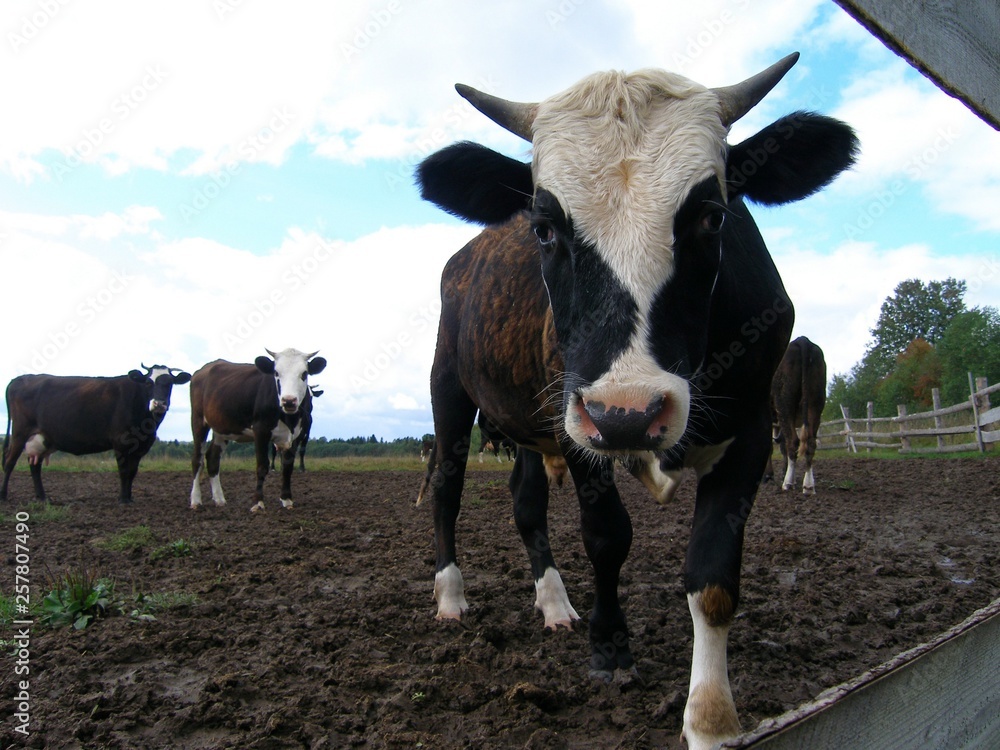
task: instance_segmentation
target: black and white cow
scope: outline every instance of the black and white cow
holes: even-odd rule
[[[0,499],[6,501],[10,476],[22,452],[27,453],[36,498],[43,501],[46,497],[41,478],[42,463],[56,450],[79,455],[114,450],[120,481],[119,503],[132,503],[132,487],[140,462],[155,442],[157,430],[168,410],[173,386],[187,383],[192,375],[175,368],[141,365],[145,371],[131,370],[127,375],[114,377],[88,377],[41,375],[24,375],[11,380],[6,391],[8,422],[3,451],[4,476]]]
[[[288,349],[276,354],[267,349],[270,357],[258,356],[253,364],[234,364],[221,359],[207,364],[195,373],[191,381],[192,429],[194,445],[192,464],[194,476],[190,501],[192,509],[202,503],[200,480],[202,469],[202,449],[210,430],[213,438],[204,455],[214,504],[222,506],[226,502],[219,478],[221,453],[229,441],[254,442],[255,448],[257,482],[252,510],[263,509],[263,483],[269,471],[268,446],[273,442],[282,453],[282,482],[280,502],[286,508],[292,507],[290,480],[294,465],[294,449],[303,433],[301,407],[310,397],[307,378],[322,371],[326,365],[326,359],[292,349]]]
[[[792,306],[743,198],[771,205],[798,200],[822,188],[853,162],[858,142],[848,125],[805,111],[784,117],[737,146],[726,143],[728,128],[766,95],[796,61],[796,53],[735,87],[711,89],[665,71],[599,73],[538,104],[514,104],[459,85],[458,91],[489,118],[532,143],[533,162],[525,164],[473,143],[457,143],[427,158],[417,170],[423,197],[462,218],[491,226],[448,261],[442,277],[442,306],[431,388],[437,448],[419,495],[433,494],[436,554],[435,593],[439,618],[459,619],[468,606],[456,554],[455,529],[473,425],[478,409],[519,445],[511,480],[516,524],[527,547],[545,627],[569,626],[576,618],[547,543],[547,467],[564,457],[577,490],[584,544],[595,575],[595,597],[589,624],[592,675],[610,679],[615,669],[634,669],[626,619],[618,598],[619,571],[629,552],[633,529],[614,482],[614,459],[622,457],[660,498],[670,494],[681,469],[692,468],[699,478],[684,583],[694,627],[693,664],[683,729],[690,747],[703,748],[740,730],[725,663],[728,633],[738,602],[744,527],[768,457],[769,388],[794,323]]]
[[[826,401],[826,365],[822,349],[804,335],[791,342],[773,378],[771,394],[772,406],[777,427],[775,438],[784,460],[782,489],[787,491],[794,486],[796,458],[804,459],[803,494],[810,495],[815,494],[815,479],[813,469],[813,460],[817,445],[817,435]],[[765,478],[765,482],[774,476],[769,460]]]
[[[324,393],[322,389],[309,385],[308,390],[308,396],[304,399],[300,408],[302,426],[300,435],[296,442],[296,451],[298,456],[300,474],[305,472],[304,458],[310,437],[312,422],[313,400],[320,397]],[[270,449],[270,467],[272,471],[276,470],[276,461],[279,451],[277,445],[272,442]]]

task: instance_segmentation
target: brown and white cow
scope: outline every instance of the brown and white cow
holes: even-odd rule
[[[294,449],[303,436],[302,408],[311,397],[307,383],[308,376],[318,374],[326,367],[326,359],[288,348],[276,354],[266,349],[270,357],[258,356],[253,364],[238,364],[219,359],[205,365],[196,372],[191,380],[192,430],[194,445],[192,464],[194,476],[190,500],[191,508],[201,506],[202,448],[211,430],[212,440],[204,455],[214,504],[221,506],[226,502],[219,478],[221,453],[229,441],[254,442],[255,448],[257,482],[252,510],[263,509],[263,485],[269,470],[268,449],[272,441],[282,453],[282,485],[279,501],[283,507],[292,508],[290,481],[294,466]]]
[[[44,374],[19,376],[9,383],[6,393],[8,421],[4,445],[4,476],[0,500],[7,500],[9,478],[22,452],[27,454],[36,499],[43,500],[47,498],[41,480],[42,464],[52,452],[59,451],[81,455],[113,450],[118,465],[120,484],[119,503],[132,503],[132,487],[141,460],[155,442],[157,430],[169,409],[172,386],[187,383],[192,376],[176,368],[141,365],[145,371],[131,370],[127,375],[114,377],[53,376]]]
[[[774,440],[778,443],[784,462],[782,489],[787,491],[794,486],[796,458],[804,458],[803,495],[815,494],[815,481],[813,469],[813,460],[816,449],[817,434],[826,400],[826,365],[822,349],[806,337],[802,335],[790,343],[772,381],[771,398],[777,430]],[[773,470],[769,461],[765,482],[773,477]]]
[[[437,445],[419,496],[434,495],[437,617],[459,619],[468,606],[456,557],[455,527],[477,409],[519,445],[511,478],[515,521],[530,557],[538,607],[547,627],[569,626],[577,618],[555,565],[547,533],[548,480],[545,468],[565,460],[578,494],[583,541],[594,571],[595,593],[589,624],[592,675],[609,680],[617,669],[635,669],[626,619],[618,598],[619,571],[629,551],[633,527],[615,486],[614,459],[624,457],[656,492],[685,467],[699,476],[693,523],[685,567],[685,586],[694,627],[694,652],[683,731],[691,748],[704,748],[740,730],[725,663],[728,633],[738,602],[744,527],[768,457],[770,381],[787,345],[793,322],[793,309],[743,198],[772,205],[798,200],[820,189],[853,162],[858,142],[848,125],[804,111],[786,116],[734,147],[726,142],[729,127],[766,95],[798,58],[792,55],[741,84],[714,90],[662,70],[599,73],[538,104],[514,104],[459,85],[458,91],[489,118],[532,143],[533,159],[528,165],[473,143],[458,143],[428,157],[417,170],[423,197],[460,217],[491,226],[449,260],[441,277],[442,308],[430,386]]]
[[[484,463],[484,455],[488,452],[492,453],[497,462],[501,463],[500,451],[505,450],[508,463],[516,453],[516,444],[494,425],[490,421],[483,412],[480,412],[478,422],[480,434],[479,463]]]

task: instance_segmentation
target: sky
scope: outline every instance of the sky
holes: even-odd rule
[[[115,375],[156,363],[193,371],[217,357],[239,362],[291,347],[325,356],[329,366],[311,380],[325,391],[315,403],[313,435],[331,438],[373,434],[387,440],[433,432],[428,384],[436,337],[441,268],[478,230],[421,201],[411,175],[420,159],[457,140],[475,140],[527,162],[531,147],[473,110],[453,90],[458,81],[516,101],[541,101],[600,69],[667,68],[711,87],[736,83],[795,50],[802,54],[797,66],[729,134],[735,144],[789,111],[809,109],[843,119],[857,129],[863,149],[857,165],[825,191],[795,205],[752,209],[796,308],[795,336],[806,335],[824,349],[830,374],[847,372],[863,355],[883,301],[903,279],[965,279],[967,305],[1000,304],[1000,135],[885,48],[830,0],[546,0],[473,3],[450,0],[305,1],[209,0],[172,2],[11,0],[0,5],[0,277],[3,281],[4,339],[0,383],[24,373]],[[159,437],[190,441],[188,386],[178,386]]]

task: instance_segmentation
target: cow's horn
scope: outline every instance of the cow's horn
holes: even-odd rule
[[[475,108],[502,127],[527,141],[532,142],[532,127],[538,108],[538,104],[532,104],[513,102],[490,95],[463,84],[456,84],[456,89],[460,95],[472,104]]]
[[[265,348],[266,353],[272,357],[272,359],[276,358],[277,355],[269,349]]]
[[[318,354],[319,350],[317,350],[310,354],[307,354],[305,358],[306,358],[307,361],[312,359],[312,358]]]
[[[721,117],[723,124],[728,127],[738,120],[757,104],[773,88],[798,60],[800,53],[794,52],[763,71],[735,85],[713,89],[720,101]]]

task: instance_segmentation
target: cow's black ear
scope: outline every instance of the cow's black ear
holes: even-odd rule
[[[262,355],[255,358],[255,365],[262,373],[272,375],[274,374],[274,361],[268,357]]]
[[[132,381],[139,382],[144,382],[148,380],[147,375],[139,370],[135,369],[129,371],[128,376]]]
[[[307,365],[307,370],[310,375],[315,375],[323,371],[327,364],[327,360],[322,357],[315,357],[309,361]]]
[[[191,374],[181,371],[173,374],[173,383],[176,385],[182,385],[188,383],[191,379]]]
[[[418,166],[416,175],[422,197],[450,213],[466,220],[482,224],[492,224],[504,222],[520,211],[530,207],[533,193],[533,185],[530,165],[505,156],[481,145],[469,142],[461,142],[447,147],[429,156]]]
[[[727,184],[731,198],[741,195],[757,203],[775,205],[797,201],[819,191],[855,162],[859,149],[859,142],[852,128],[841,121],[811,112],[797,112],[778,120],[751,137],[730,149],[727,160]]]

